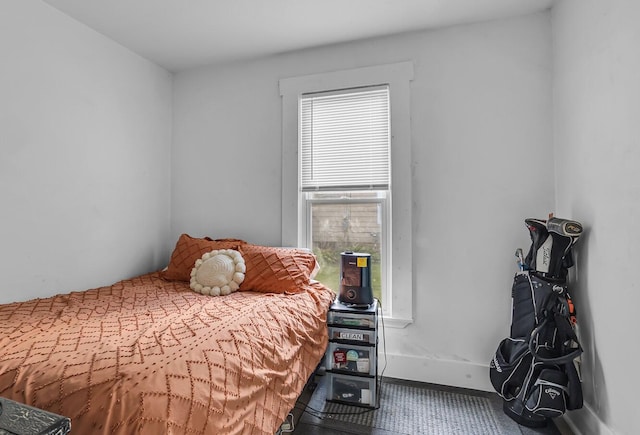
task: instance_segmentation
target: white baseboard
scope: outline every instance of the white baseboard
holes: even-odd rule
[[[449,360],[394,354],[387,354],[387,365],[384,376],[415,381],[486,391],[494,391],[489,379],[489,372],[488,363],[481,364],[464,361]],[[384,355],[379,353],[379,373],[384,366]]]
[[[570,428],[574,435],[616,435],[616,433],[600,420],[598,416],[588,404],[585,402],[583,408],[578,410],[570,411],[561,417],[563,421]]]

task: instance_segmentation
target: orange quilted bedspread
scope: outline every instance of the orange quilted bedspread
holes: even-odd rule
[[[304,292],[292,295],[248,292],[237,292],[221,297],[204,296],[190,290],[187,283],[164,281],[157,272],[97,289],[0,306],[0,395],[69,417],[72,421],[73,434],[273,434],[293,407],[307,380],[321,359],[327,343],[326,312],[335,294],[320,284],[313,284]]]

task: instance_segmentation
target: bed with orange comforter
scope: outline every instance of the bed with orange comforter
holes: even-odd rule
[[[326,312],[335,294],[321,284],[311,281],[296,293],[238,291],[225,296],[213,297],[194,292],[185,281],[168,281],[159,271],[100,288],[0,306],[0,395],[71,418],[73,434],[274,434],[293,407],[306,382],[322,358],[327,343]]]

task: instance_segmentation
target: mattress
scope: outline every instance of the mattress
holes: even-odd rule
[[[326,313],[335,293],[315,281],[296,294],[259,293],[251,291],[234,292],[227,296],[213,297],[191,291],[188,283],[164,280],[160,273],[151,273],[109,286],[23,302],[0,305],[0,396],[71,418],[72,434],[274,434],[294,405],[306,382],[321,360],[327,344]]]

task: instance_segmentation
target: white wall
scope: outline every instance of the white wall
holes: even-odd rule
[[[578,308],[584,353],[585,408],[566,415],[573,427],[585,434],[631,434],[640,431],[633,407],[640,386],[634,369],[640,352],[634,344],[635,310],[640,303],[633,261],[639,254],[633,231],[640,213],[637,166],[640,156],[636,128],[640,112],[640,60],[638,56],[640,3],[629,0],[560,0],[553,10],[553,51],[548,14],[352,43],[235,64],[202,68],[178,74],[175,85],[174,143],[170,164],[172,100],[170,74],[37,0],[8,0],[0,3],[0,232],[1,303],[100,285],[163,266],[178,234],[243,237],[256,243],[280,244],[281,112],[278,85],[279,78],[408,60],[415,62],[415,79],[412,83],[413,229],[415,323],[402,330],[387,330],[388,375],[489,390],[486,365],[499,340],[508,333],[510,292],[514,248],[529,243],[521,219],[551,212],[583,221],[588,231],[578,246],[571,287]],[[552,149],[551,124],[556,138]]]
[[[9,0],[0,2],[0,51],[2,55],[0,73],[0,184],[0,302],[20,300],[106,284],[160,267],[168,257],[171,121],[171,94],[172,78],[169,73],[38,0]]]
[[[640,421],[636,415],[640,382],[637,369],[640,353],[637,336],[640,299],[636,262],[640,255],[640,245],[634,228],[640,220],[640,138],[638,131],[640,116],[640,3],[634,0],[563,0],[553,9],[554,117],[556,150],[557,196],[557,211],[580,220],[586,225],[587,234],[580,242],[579,255],[572,293],[577,306],[582,344],[585,350],[583,361],[585,409],[567,414],[567,418],[584,434],[640,434]]]
[[[174,142],[172,158],[172,211],[171,232],[174,239],[182,232],[215,237],[238,236],[256,243],[275,244],[281,243],[281,103],[277,86],[280,78],[411,60],[415,65],[415,78],[411,83],[413,187],[414,323],[404,329],[387,329],[388,376],[491,390],[488,378],[488,363],[500,339],[509,334],[511,280],[515,270],[515,247],[528,247],[528,234],[522,220],[528,216],[545,217],[554,205],[553,155],[551,125],[551,51],[549,13],[542,13],[516,19],[462,26],[315,49],[241,63],[204,67],[176,74],[174,82]]]

